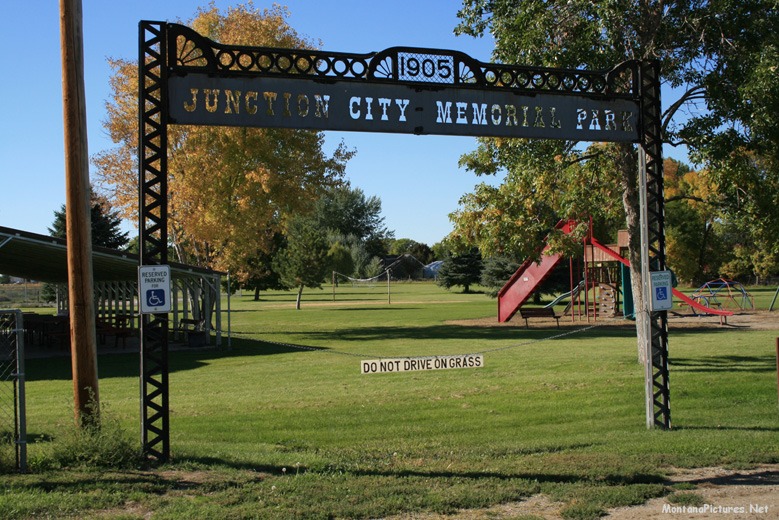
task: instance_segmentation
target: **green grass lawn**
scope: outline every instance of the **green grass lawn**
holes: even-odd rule
[[[673,467],[736,466],[779,462],[779,418],[774,344],[778,331],[723,328],[672,330],[670,339],[672,431],[648,431],[644,423],[643,369],[637,364],[635,332],[631,325],[600,327],[556,338],[573,327],[557,330],[552,321],[530,323],[532,328],[480,326],[463,321],[496,316],[496,302],[482,295],[448,292],[428,283],[393,283],[388,305],[386,286],[337,288],[334,303],[332,289],[305,292],[301,311],[295,311],[293,293],[264,293],[257,303],[248,294],[231,298],[232,348],[175,351],[170,354],[171,463],[158,468],[110,469],[82,466],[58,467],[55,448],[68,434],[72,418],[70,367],[68,359],[35,359],[27,362],[27,387],[30,475],[1,474],[0,518],[54,517],[161,518],[378,518],[405,512],[451,513],[461,508],[482,508],[543,493],[560,502],[564,518],[597,518],[605,508],[635,504],[674,492],[663,478]],[[136,439],[139,403],[138,355],[112,354],[99,357],[100,393],[105,415]],[[447,355],[484,352],[484,368],[361,376],[359,360],[386,357]],[[770,302],[774,290],[759,298]]]

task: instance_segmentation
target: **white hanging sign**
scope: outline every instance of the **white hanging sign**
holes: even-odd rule
[[[471,368],[479,368],[484,366],[484,358],[483,354],[465,354],[467,355],[443,356],[412,358],[382,359],[374,360],[365,360],[361,361],[361,374],[371,374],[404,372],[437,370]]]

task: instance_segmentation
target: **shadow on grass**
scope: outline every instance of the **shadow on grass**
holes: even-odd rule
[[[445,471],[403,468],[387,469],[367,468],[363,469],[345,468],[329,468],[325,472],[331,472],[337,469],[338,473],[346,475],[388,478],[410,478],[448,480],[471,480],[475,481],[489,479],[510,481],[515,480],[524,480],[541,483],[551,483],[572,484],[597,480],[598,485],[614,485],[618,486],[640,484],[663,484],[668,480],[659,474],[640,473],[599,475],[595,477],[582,474],[546,473],[483,471]],[[210,457],[186,457],[180,460],[175,461],[175,465],[194,465],[203,469],[226,468],[264,473],[277,476],[301,474],[317,471],[304,466],[294,467],[287,466],[259,465]]]
[[[450,480],[479,480],[484,479],[507,480],[525,480],[543,483],[576,483],[597,481],[599,485],[663,484],[668,480],[659,474],[639,473],[598,475],[595,477],[582,474],[546,473],[483,471],[447,471],[401,468],[389,469],[366,468],[362,469],[328,467],[324,473],[336,472],[346,475],[391,478],[411,478]],[[193,456],[174,460],[173,467],[209,470],[221,468],[262,473],[277,476],[290,476],[320,471],[304,466],[260,465],[244,462],[213,457]]]
[[[171,373],[201,368],[214,359],[265,356],[323,351],[338,352],[339,348],[318,346],[323,344],[332,345],[340,343],[346,347],[361,342],[394,342],[431,340],[468,342],[468,350],[475,351],[544,342],[552,347],[558,342],[577,340],[593,340],[628,339],[636,337],[632,327],[612,327],[608,326],[589,328],[585,326],[555,328],[554,326],[520,327],[490,327],[448,324],[421,327],[399,326],[369,326],[317,331],[305,330],[290,330],[285,334],[290,340],[275,341],[279,334],[273,333],[272,340],[263,332],[234,332],[231,349],[227,349],[224,337],[222,347],[172,349],[169,353],[169,368]],[[694,358],[672,358],[671,363],[675,370],[695,372],[739,371],[744,372],[766,372],[774,370],[773,358],[769,356],[722,356]],[[28,381],[72,379],[70,357],[27,359],[26,373]],[[139,354],[134,352],[99,354],[99,378],[128,377],[139,377]],[[710,334],[712,329],[704,329]]]
[[[609,327],[577,332],[573,329],[501,327],[484,327],[444,324],[424,327],[381,326],[356,327],[326,331],[288,331],[287,336],[294,339],[277,341],[264,338],[265,333],[235,331],[231,348],[227,350],[225,337],[222,347],[171,349],[169,353],[169,369],[171,373],[201,368],[213,359],[264,356],[321,351],[337,351],[317,344],[339,342],[346,344],[367,341],[444,340],[470,341],[470,350],[479,350],[496,346],[488,343],[510,341],[520,344],[537,341],[556,341],[550,339],[562,333],[573,332],[580,338],[607,338],[630,337],[632,332]],[[72,379],[70,357],[30,358],[26,363],[27,381],[54,380],[68,380]],[[139,377],[139,354],[134,352],[99,354],[98,369],[100,378],[127,377]]]
[[[381,307],[366,307],[363,306],[359,307],[336,307],[323,309],[323,312],[341,312],[346,311],[353,312],[374,311],[387,312],[388,309]],[[421,307],[393,306],[390,310],[394,311],[409,310],[418,310],[423,308]]]
[[[673,370],[681,372],[750,372],[754,373],[767,372],[772,372],[776,370],[775,359],[773,356],[757,356],[723,355],[725,356],[690,358],[685,358],[673,357],[668,361]]]
[[[510,341],[522,342],[547,340],[552,341],[554,337],[567,333],[571,333],[568,337],[575,335],[581,338],[604,337],[631,337],[631,333],[616,329],[596,329],[584,330],[585,327],[557,329],[553,326],[549,327],[526,328],[514,327],[485,327],[445,324],[423,327],[375,326],[344,328],[335,331],[308,331],[298,333],[314,342],[338,340],[343,342],[382,340],[441,340]]]
[[[327,348],[269,342],[250,339],[232,338],[233,347],[227,350],[225,339],[222,347],[187,348],[169,351],[169,369],[170,373],[197,369],[207,365],[209,361],[222,358],[248,356],[252,357],[328,350]],[[59,357],[29,359],[24,362],[27,382],[47,380],[72,380],[71,361],[69,356],[57,356]],[[98,373],[100,379],[111,378],[139,377],[139,352],[124,352],[120,353],[102,354],[98,356]]]
[[[728,475],[688,480],[684,482],[698,485],[705,484],[724,486],[772,486],[779,485],[779,471],[767,470],[763,471],[744,473],[737,473]]]
[[[755,432],[779,432],[779,427],[746,426],[680,426],[674,425],[673,429],[681,431],[682,430],[715,431],[732,431]]]
[[[748,330],[750,327],[745,327],[733,325],[726,325],[715,327],[679,327],[675,328],[672,323],[669,327],[669,335],[671,338],[676,337],[693,336],[701,334],[711,335],[712,334],[729,333],[738,330]]]
[[[221,468],[227,468],[237,470],[248,471],[273,475],[289,475],[302,474],[311,471],[306,467],[301,465],[297,466],[281,465],[255,464],[251,463],[206,456],[185,456],[183,457],[174,459],[173,466],[177,466],[196,469],[211,470]]]

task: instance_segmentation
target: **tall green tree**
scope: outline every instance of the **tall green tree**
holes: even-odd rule
[[[345,185],[331,187],[315,202],[313,215],[317,225],[323,229],[327,229],[340,236],[352,236],[363,242],[367,251],[370,256],[381,256],[387,253],[387,240],[394,238],[394,232],[387,229],[384,218],[381,214],[381,199],[376,196],[366,196],[363,190]]]
[[[291,288],[297,288],[296,309],[300,310],[303,288],[320,288],[330,266],[328,255],[329,247],[325,235],[312,218],[304,216],[295,216],[289,219],[285,234],[286,238],[286,245],[277,254],[273,263],[274,269],[280,276],[283,284]]]
[[[715,3],[723,10],[717,20],[720,37],[707,40],[709,53],[718,57],[711,66],[691,74],[691,81],[700,84],[706,95],[706,111],[695,115],[673,135],[690,146],[692,159],[705,167],[712,183],[717,186],[717,208],[724,226],[722,230],[725,250],[732,254],[722,267],[724,276],[760,277],[775,273],[779,265],[779,191],[779,78],[776,72],[779,67],[779,7],[775,1],[722,1]]]
[[[722,224],[727,217],[719,202],[720,197],[716,185],[712,183],[712,177],[707,170],[694,171],[687,165],[671,159],[666,159],[664,164],[666,207],[666,234],[667,262],[680,282],[695,285],[699,285],[705,281],[719,276],[721,266],[729,254],[722,240]]]
[[[426,244],[414,241],[414,240],[406,238],[393,240],[390,244],[389,253],[393,255],[409,254],[415,257],[420,262],[426,265],[434,260],[434,254],[432,249]]]
[[[521,264],[512,258],[504,256],[493,256],[486,259],[483,264],[483,268],[480,279],[480,284],[487,289],[488,296],[497,298],[497,294],[511,276],[519,267]]]
[[[107,199],[96,194],[94,190],[90,191],[90,210],[92,245],[115,249],[122,249],[129,244],[129,233],[121,230],[122,220],[117,210],[113,209]],[[59,210],[54,210],[54,220],[48,231],[51,236],[66,239],[66,208],[64,203]]]
[[[304,130],[171,125],[168,130],[169,198],[169,236],[180,261],[228,271],[240,282],[263,275],[252,267],[265,268],[255,261],[259,251],[271,252],[274,238],[288,215],[310,211],[313,203],[328,188],[343,182],[344,167],[353,153],[340,146],[329,156],[323,152],[324,133]],[[117,148],[101,152],[92,158],[103,186],[110,190],[122,217],[137,220],[138,81],[136,61],[111,58],[114,73],[110,82],[112,93],[107,105],[108,117],[104,126]],[[250,2],[221,11],[212,3],[198,10],[194,18],[185,23],[204,36],[225,44],[298,48],[314,48],[314,44],[299,35],[287,22],[288,9],[276,5],[268,9],[259,9]]]
[[[279,232],[274,232],[273,238],[268,248],[262,249],[257,249],[256,254],[248,259],[248,273],[243,286],[254,291],[254,301],[260,301],[260,291],[286,289],[278,272],[275,271],[273,264],[275,257],[284,245],[284,236]]]
[[[450,252],[443,261],[438,273],[437,284],[448,289],[455,286],[463,286],[463,293],[469,293],[471,286],[479,282],[482,273],[483,265],[481,254],[475,247],[465,253],[456,253]]]
[[[354,260],[351,254],[351,249],[339,241],[335,241],[330,244],[328,252],[328,257],[331,270],[344,275],[350,276],[354,271]],[[338,280],[337,279],[333,281],[337,284]]]
[[[106,198],[98,195],[92,188],[90,194],[90,212],[92,245],[120,250],[129,250],[130,241],[128,232],[123,232],[121,228],[122,220]],[[67,235],[66,216],[66,207],[64,203],[59,210],[55,210],[52,225],[48,229],[50,236],[65,239]],[[48,302],[55,301],[57,297],[57,284],[45,283],[42,288],[41,297]]]
[[[775,2],[767,0],[698,0],[667,2],[631,0],[613,2],[526,0],[464,0],[457,32],[480,36],[489,31],[496,41],[493,58],[499,62],[565,68],[609,69],[627,60],[659,59],[664,80],[682,93],[667,105],[663,123],[667,139],[694,146],[722,132],[716,123],[748,124],[747,119],[733,110],[717,109],[728,97],[747,114],[754,111],[743,94],[733,95],[738,82],[722,85],[734,65],[741,71],[745,56],[751,56],[776,40],[778,26]],[[492,190],[484,185],[463,201],[463,209],[453,215],[456,227],[454,238],[478,245],[486,254],[494,251],[526,256],[532,249],[531,243],[560,217],[615,218],[621,209],[629,233],[633,291],[636,308],[643,308],[643,288],[641,282],[639,203],[636,169],[637,149],[631,144],[593,145],[583,151],[576,143],[495,139],[483,139],[477,151],[464,157],[462,163],[480,175],[506,171],[506,183]],[[686,109],[697,109],[696,102],[720,115],[720,119],[690,119]],[[643,337],[645,315],[637,315],[639,353],[648,339]],[[713,149],[722,153],[727,147],[719,144]]]

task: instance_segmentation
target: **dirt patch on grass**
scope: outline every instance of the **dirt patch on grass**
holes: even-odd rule
[[[688,470],[681,470],[672,475],[669,480],[672,485],[686,484],[695,487],[688,491],[678,491],[666,497],[651,500],[642,506],[613,509],[607,517],[616,520],[650,520],[663,518],[686,519],[713,518],[764,520],[779,518],[779,465],[766,465],[750,470],[728,470],[721,468],[704,468]],[[690,496],[691,500],[685,500],[685,495]]]
[[[662,498],[653,499],[640,506],[624,507],[608,510],[605,518],[616,520],[700,519],[709,518],[720,518],[730,520],[768,520],[779,518],[779,465],[764,465],[748,470],[731,470],[720,468],[680,469],[671,473],[666,484],[670,493]],[[453,515],[425,514],[395,515],[391,520],[490,520],[527,519],[562,520],[561,511],[566,504],[552,501],[543,495],[536,495],[524,501],[505,504],[478,510],[465,510]]]

